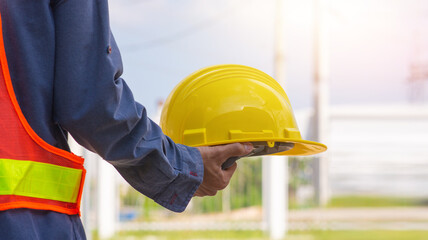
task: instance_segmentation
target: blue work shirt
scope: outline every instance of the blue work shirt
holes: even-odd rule
[[[203,165],[200,153],[197,149],[177,144],[163,134],[160,128],[148,118],[145,108],[134,100],[132,92],[122,78],[122,64],[119,50],[110,30],[107,0],[1,0],[0,6],[5,46],[12,81],[19,105],[30,125],[39,136],[50,144],[62,149],[69,150],[67,143],[67,132],[71,134],[76,141],[88,149],[95,152],[112,164],[123,177],[136,189],[166,208],[178,212],[183,211],[202,181],[203,175]],[[0,239],[84,239],[85,235],[79,216],[70,216],[56,212],[24,209],[15,209],[0,212]],[[146,86],[150,89],[150,81],[141,79],[148,82]]]

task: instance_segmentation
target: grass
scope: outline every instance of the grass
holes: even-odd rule
[[[423,240],[428,238],[428,231],[327,231],[323,232],[322,230],[317,232],[313,232],[312,235],[314,237],[313,240]],[[294,238],[289,238],[291,240]]]
[[[367,196],[344,196],[342,197],[335,197],[331,199],[327,206],[329,208],[345,208],[350,207],[348,208],[357,207],[408,207],[423,206],[427,206],[427,200],[425,199],[406,198],[392,197]]]
[[[270,240],[262,231],[163,231],[130,231],[128,232],[119,232],[112,240],[135,240],[139,239],[144,240],[201,240],[216,239],[239,240]],[[428,240],[428,231],[389,231],[385,230],[373,231],[290,231],[284,240]],[[342,196],[332,198],[326,208],[346,208],[369,207],[407,207],[428,206],[428,199],[417,199],[393,197],[363,196]],[[311,207],[310,204],[303,208]],[[295,208],[302,208],[301,205]],[[98,239],[95,235],[94,240]]]
[[[180,240],[203,239],[234,239],[238,240],[249,239],[264,239],[264,234],[260,231],[168,231],[164,232],[160,231],[138,231],[136,232],[124,232],[117,234],[113,240],[121,240],[132,239],[131,237],[135,237],[133,239],[150,240]]]
[[[428,239],[428,231],[306,231],[300,232],[290,232],[283,240],[410,240],[424,240]],[[268,240],[269,238],[259,231],[171,231],[169,232],[123,232],[118,234],[111,240],[125,240],[129,239],[154,240],[199,240],[218,239],[239,240],[243,239],[252,240]]]
[[[354,196],[350,195],[348,196],[338,196],[332,197],[326,207],[329,208],[347,208],[370,207],[417,207],[428,206],[428,199],[418,198],[402,198],[398,197],[368,196]],[[289,204],[289,209],[302,209],[313,208],[317,207],[314,201],[308,201],[304,203],[298,203],[290,199]]]

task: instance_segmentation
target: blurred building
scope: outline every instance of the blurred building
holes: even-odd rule
[[[409,197],[428,197],[428,138],[428,105],[404,105],[378,106],[368,105],[366,106],[344,106],[331,108],[329,146],[329,185],[332,196],[343,195],[375,195]]]

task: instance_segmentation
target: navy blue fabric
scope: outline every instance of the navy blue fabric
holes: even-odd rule
[[[121,76],[123,69],[118,47],[110,30],[107,0],[1,0],[0,4],[6,53],[14,88],[20,106],[29,123],[38,135],[51,145],[67,150],[67,131],[82,145],[92,151],[97,153],[114,166],[118,171],[134,188],[170,210],[179,212],[184,210],[203,178],[203,166],[200,154],[197,149],[177,144],[163,134],[160,128],[148,118],[144,106],[136,102],[131,91]],[[20,209],[0,212],[0,233],[12,234],[10,239],[42,239],[83,239],[81,222],[78,217],[44,211]]]
[[[65,240],[86,239],[84,230],[79,217],[77,216],[70,216],[50,211],[45,211],[25,209],[11,209],[13,210],[3,211],[0,215],[0,239],[11,240]]]

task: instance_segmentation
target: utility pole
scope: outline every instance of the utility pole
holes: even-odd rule
[[[91,187],[90,185],[92,174],[91,175],[92,170],[89,166],[89,161],[86,160],[89,151],[85,149],[76,142],[70,134],[68,137],[68,143],[70,147],[71,152],[78,156],[82,156],[86,161],[84,161],[84,166],[87,171],[86,174],[85,181],[81,203],[81,210],[82,216],[81,214],[82,223],[87,233],[87,240],[92,240],[92,235],[91,233],[93,229],[93,225],[91,223],[90,219],[91,211],[90,207],[91,197]]]
[[[282,239],[284,238],[288,228],[288,158],[284,156],[265,156],[262,163],[263,189],[263,199],[264,221],[266,225],[266,229],[269,235],[270,239]],[[274,45],[274,77],[284,88],[285,76],[284,36],[283,32],[284,0],[276,0],[275,28]]]
[[[118,219],[119,212],[119,196],[117,191],[116,176],[115,170],[113,166],[99,157],[99,155],[91,154],[89,161],[97,161],[98,178],[97,191],[97,221],[98,219],[97,225],[98,233],[100,239],[108,239],[114,236],[116,229],[116,223]]]
[[[320,142],[327,144],[328,140],[328,123],[329,125],[328,101],[329,89],[328,89],[330,69],[329,58],[330,47],[329,34],[329,18],[328,14],[329,0],[315,0],[314,9],[314,86],[313,90],[314,102],[314,140]],[[328,203],[329,197],[328,170],[328,159],[325,153],[316,157],[314,164],[314,183],[316,200],[319,206],[324,206]]]

